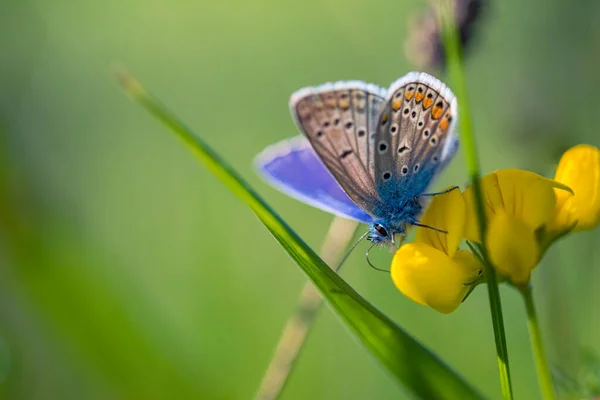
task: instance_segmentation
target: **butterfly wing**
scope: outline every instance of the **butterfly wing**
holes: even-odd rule
[[[412,72],[399,79],[391,85],[379,118],[375,138],[375,178],[378,194],[385,205],[393,202],[397,204],[423,193],[427,188],[436,174],[448,163],[458,147],[458,141],[453,131],[457,120],[457,107],[455,95],[442,82],[427,74]]]
[[[373,157],[374,134],[380,110],[384,103],[385,90],[376,86],[356,81],[323,84],[322,86],[304,88],[294,93],[290,100],[290,109],[298,125],[325,166],[354,203],[371,215],[373,211],[380,208],[380,201],[375,182],[375,161]]]
[[[283,192],[308,204],[333,214],[365,223],[372,223],[372,217],[366,213],[351,200],[341,188],[334,178],[321,162],[308,141],[302,135],[291,139],[284,140],[268,147],[255,158],[255,165],[260,174],[273,186]]]

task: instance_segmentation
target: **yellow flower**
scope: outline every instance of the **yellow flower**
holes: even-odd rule
[[[555,218],[556,201],[555,188],[564,191],[570,190],[566,186],[528,171],[513,169],[508,169],[490,173],[480,180],[488,229],[486,233],[486,245],[491,262],[499,273],[506,276],[515,284],[523,284],[529,281],[531,270],[537,265],[543,250],[540,245],[538,237]],[[482,243],[478,227],[476,205],[474,201],[474,190],[471,186],[465,191],[464,196],[467,207],[467,215],[464,236],[469,240]]]
[[[482,190],[484,211],[487,227],[485,243],[489,260],[502,279],[509,279],[513,284],[522,285],[529,282],[533,268],[538,264],[546,249],[558,238],[573,230],[590,230],[600,223],[600,151],[595,147],[587,145],[578,145],[565,152],[559,163],[554,181],[528,171],[513,169],[505,169],[488,174],[478,182]],[[417,229],[415,242],[401,246],[393,258],[391,272],[392,279],[399,290],[416,302],[433,308],[442,313],[449,313],[456,309],[482,270],[478,259],[468,251],[457,250],[462,238],[483,244],[479,229],[478,214],[474,197],[474,188],[470,187],[462,195],[458,189],[435,198],[421,220],[423,225],[448,232],[438,232],[433,229],[421,227]]]
[[[435,197],[419,223],[448,232],[437,232],[433,229],[417,227],[415,241],[404,245],[397,251],[392,261],[391,276],[394,283],[401,292],[414,301],[420,304],[429,306],[442,313],[449,313],[455,310],[461,303],[469,289],[469,283],[473,282],[481,273],[481,266],[477,258],[467,251],[463,250],[457,250],[462,239],[462,235],[465,222],[465,204],[460,190],[454,190],[444,195]]]
[[[570,187],[575,195],[571,196],[563,191],[556,191],[557,200],[556,216],[550,230],[556,234],[573,230],[578,231],[594,229],[600,222],[600,151],[594,146],[582,144],[573,147],[565,152],[561,158],[555,174],[555,180]]]

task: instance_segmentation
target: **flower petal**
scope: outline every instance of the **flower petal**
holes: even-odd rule
[[[574,191],[574,196],[568,196],[557,192],[557,216],[552,230],[568,229],[577,220],[576,231],[592,229],[600,223],[600,150],[593,146],[583,144],[572,147],[564,153],[559,163],[555,176],[555,180],[568,186]]]
[[[486,217],[489,221],[493,216],[501,212],[506,213],[518,220],[535,229],[550,222],[553,218],[555,212],[556,200],[554,188],[568,189],[556,182],[531,172],[517,169],[504,169],[489,174],[480,180],[483,193]],[[464,193],[465,201],[467,208],[467,215],[465,229],[465,237],[471,241],[481,242],[477,224],[477,214],[473,195],[474,191],[472,185]]]
[[[544,241],[547,243],[551,243],[558,237],[575,229],[578,224],[578,216],[574,201],[573,200],[573,194],[571,193],[555,189],[556,199],[555,215],[553,220],[549,225],[544,235]]]
[[[521,220],[508,213],[502,211],[497,213],[490,221],[487,232],[487,246],[490,260],[497,271],[506,276],[515,284],[520,284],[527,283],[530,278],[531,271],[536,265],[539,260],[540,255],[540,251],[535,234],[535,229]]]
[[[469,252],[463,251],[456,252],[455,260],[448,257],[443,252],[424,243],[411,243],[402,246],[396,253],[392,261],[391,274],[392,279],[397,288],[405,295],[417,303],[429,306],[442,313],[450,313],[458,307],[469,289],[467,284],[475,279],[480,271],[477,260]]]
[[[482,273],[483,266],[480,261],[475,255],[470,252],[466,250],[458,250],[452,259],[455,263],[459,265],[461,269],[465,272],[469,279],[467,283],[472,281],[478,276]]]
[[[461,241],[465,219],[465,206],[462,194],[458,188],[442,195],[435,196],[420,221],[421,224],[448,232],[447,233],[439,232],[429,228],[417,227],[415,241],[427,244],[443,252],[450,257],[453,256]]]

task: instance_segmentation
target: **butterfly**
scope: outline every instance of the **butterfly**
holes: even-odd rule
[[[425,192],[435,176],[449,163],[458,148],[458,140],[453,131],[457,122],[457,101],[451,90],[439,80],[425,73],[411,72],[395,81],[386,89],[359,81],[344,81],[303,88],[292,94],[289,105],[293,118],[304,135],[283,141],[269,147],[257,156],[255,163],[259,172],[276,188],[306,203],[336,215],[369,224],[368,239],[375,244],[394,242],[395,235],[404,235],[409,226],[422,226],[435,229],[418,223],[423,207],[420,197],[438,194]]]

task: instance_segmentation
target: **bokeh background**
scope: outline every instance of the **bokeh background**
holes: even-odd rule
[[[184,0],[77,1],[1,0],[0,11],[0,394],[6,399],[161,399],[165,398],[246,399],[254,395],[288,315],[292,312],[305,278],[247,208],[229,193],[184,147],[119,90],[108,69],[114,60],[122,63],[224,157],[251,183],[308,243],[318,249],[332,217],[274,191],[257,176],[250,165],[255,154],[269,144],[297,133],[287,110],[288,94],[300,87],[339,79],[360,79],[386,85],[415,67],[403,51],[413,17],[427,9],[424,1],[305,0],[300,2],[223,0],[216,2]],[[489,0],[465,64],[483,171],[509,167],[525,168],[550,176],[564,148],[582,142],[600,145],[598,118],[600,110],[600,3],[594,0],[569,2],[561,0]],[[394,287],[388,276],[371,270],[364,261],[364,242],[349,260],[341,275],[356,289],[444,359],[493,400],[500,396],[486,289],[481,286],[453,315],[442,315],[406,300]],[[600,354],[599,231],[569,237],[551,250],[533,277],[550,360],[566,376],[578,375],[584,354]],[[407,397],[328,310],[323,310],[282,399],[387,399]],[[521,300],[514,290],[501,288],[515,393],[522,400],[539,397]],[[436,188],[467,182],[462,151],[436,184]],[[374,253],[374,262],[386,266],[392,256],[383,250]]]

